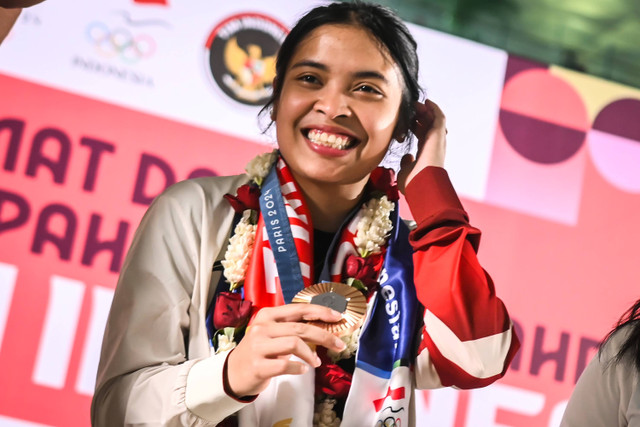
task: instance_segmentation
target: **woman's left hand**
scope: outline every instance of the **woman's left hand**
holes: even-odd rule
[[[401,168],[397,178],[398,188],[403,192],[411,180],[422,170],[428,166],[444,167],[444,163],[446,148],[446,135],[447,133],[445,116],[436,103],[426,99],[424,103],[416,103],[416,118],[411,127],[411,131],[415,134],[418,140],[418,146],[417,153],[415,158],[410,154],[405,155],[401,162]]]

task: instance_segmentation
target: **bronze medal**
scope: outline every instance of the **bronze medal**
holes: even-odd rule
[[[363,294],[358,289],[342,283],[332,282],[325,282],[310,286],[302,290],[293,298],[292,303],[307,303],[320,305],[328,307],[343,314],[341,320],[334,323],[330,323],[319,321],[309,321],[308,323],[322,328],[340,337],[353,333],[356,329],[360,327],[364,319],[366,312],[366,300]]]

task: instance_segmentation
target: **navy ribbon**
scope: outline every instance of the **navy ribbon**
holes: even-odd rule
[[[299,260],[283,198],[277,173],[277,161],[272,167],[263,184],[259,201],[265,228],[275,260],[285,304],[290,303],[295,296],[304,286]]]
[[[419,325],[418,316],[421,305],[418,301],[413,276],[413,251],[408,240],[409,230],[398,214],[398,206],[397,201],[390,219],[395,225],[389,240],[382,271],[379,279],[381,287],[376,296],[369,320],[361,332],[356,364],[360,368],[381,378],[390,378],[392,370],[398,366],[409,366],[415,358],[417,333]]]

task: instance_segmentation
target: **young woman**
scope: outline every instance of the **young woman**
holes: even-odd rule
[[[502,376],[519,345],[508,314],[476,257],[480,232],[471,226],[443,168],[446,130],[444,115],[433,102],[419,103],[418,66],[415,41],[399,18],[381,6],[359,3],[334,3],[311,10],[289,33],[278,54],[272,101],[266,106],[275,126],[279,151],[259,157],[247,167],[248,176],[204,178],[178,183],[156,199],[141,223],[121,273],[105,335],[92,414],[94,425],[213,425],[236,422],[243,426],[375,425],[414,425],[413,390],[455,385],[460,388],[484,387]],[[396,186],[389,171],[377,167],[394,141],[407,141],[412,133],[418,140],[417,155],[404,157]],[[417,226],[411,232],[397,216],[398,188],[405,194]],[[291,303],[315,298],[312,304]]]
[[[561,424],[562,427],[578,427],[601,426],[624,427],[640,426],[640,388],[639,384],[640,364],[640,299],[625,312],[611,332],[607,335],[601,344],[598,354],[594,357],[580,377],[567,405]]]

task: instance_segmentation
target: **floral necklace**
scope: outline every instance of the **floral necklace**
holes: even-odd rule
[[[215,302],[213,325],[216,330],[212,340],[212,348],[217,353],[234,348],[244,332],[252,311],[252,302],[243,299],[242,289],[254,248],[260,207],[259,200],[262,184],[278,158],[278,150],[256,156],[244,168],[250,177],[250,182],[239,187],[236,196],[224,195],[240,218],[229,241],[222,265],[224,277],[229,284],[229,292],[220,292]],[[393,227],[390,216],[399,197],[397,187],[394,183],[393,171],[379,167],[371,173],[370,199],[361,205],[353,241],[358,255],[350,255],[345,259],[344,270],[347,277],[345,283],[359,290],[366,296],[370,296],[379,286],[377,278],[386,248],[388,237]],[[335,365],[338,360],[352,358],[356,354],[360,328],[350,334],[341,337],[347,347],[340,352],[328,351],[323,361],[321,378],[330,378],[332,385],[317,387],[318,400],[314,416],[314,426],[324,426],[339,425],[340,420],[333,409],[337,399],[346,398],[351,381],[351,375]]]

